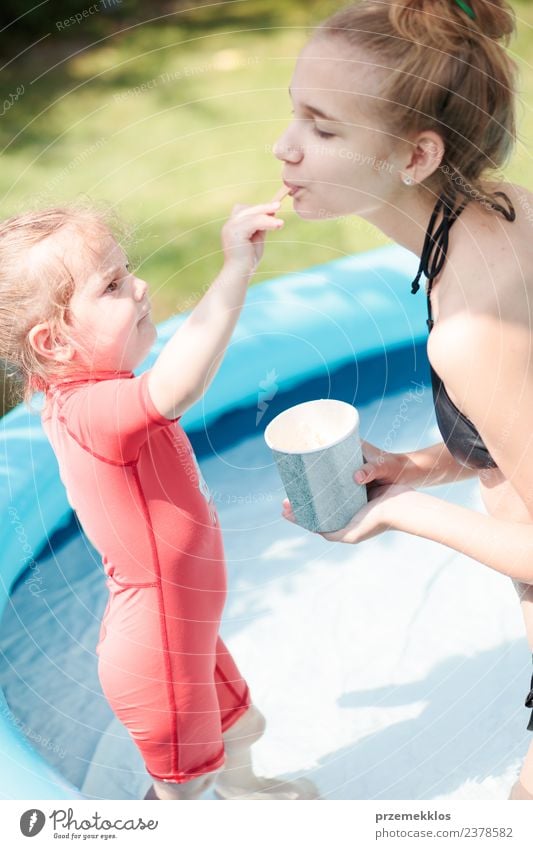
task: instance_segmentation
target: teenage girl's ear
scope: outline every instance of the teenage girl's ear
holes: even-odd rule
[[[416,183],[420,183],[435,172],[439,167],[444,156],[445,150],[444,142],[439,134],[430,130],[424,130],[417,135],[410,143],[410,149],[408,153],[408,161],[402,165],[401,171],[412,178]]]
[[[53,338],[48,322],[43,322],[36,325],[29,331],[28,336],[29,341],[32,347],[38,354],[46,359],[60,360],[66,362],[72,359],[73,353],[72,345],[58,343]]]

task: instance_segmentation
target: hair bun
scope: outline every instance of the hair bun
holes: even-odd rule
[[[475,22],[483,34],[488,37],[497,41],[502,41],[507,44],[515,32],[516,28],[516,12],[507,0],[468,0],[468,4],[475,15]],[[453,0],[454,5],[461,11],[460,6]]]
[[[455,29],[455,36],[465,37],[465,28],[483,35],[493,40],[508,44],[516,30],[516,13],[507,0],[462,0],[462,4],[455,0],[385,0],[390,6],[390,17],[392,25],[404,36],[420,42],[437,43],[440,38],[452,35],[451,28]],[[473,17],[467,12],[470,8]],[[462,8],[463,3],[468,9]],[[376,0],[366,0],[371,3]]]

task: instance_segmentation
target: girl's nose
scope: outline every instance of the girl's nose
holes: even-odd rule
[[[138,277],[134,277],[134,284],[133,282],[134,290],[134,296],[136,300],[141,301],[146,293],[148,289],[148,285],[145,281]]]
[[[303,153],[302,149],[290,141],[286,133],[274,143],[273,151],[274,155],[280,160],[285,162],[296,163],[300,161],[303,157]]]

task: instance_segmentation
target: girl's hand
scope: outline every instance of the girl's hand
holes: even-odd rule
[[[409,509],[405,495],[416,490],[406,485],[391,485],[375,485],[367,490],[368,503],[356,513],[345,528],[334,532],[320,534],[325,539],[332,542],[357,543],[367,540],[388,530],[394,530],[394,514],[398,511]],[[285,499],[283,503],[283,518],[296,523],[289,501]]]
[[[283,220],[275,217],[280,205],[279,201],[251,206],[237,205],[233,208],[231,216],[222,228],[222,242],[226,265],[245,274],[253,274],[263,254],[266,230],[279,230],[284,224]]]

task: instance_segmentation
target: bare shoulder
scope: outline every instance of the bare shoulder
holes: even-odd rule
[[[533,377],[533,361],[531,341],[531,332],[527,316],[514,321],[506,320],[492,311],[473,313],[457,312],[440,325],[438,334],[431,333],[428,345],[428,356],[434,368],[444,382],[452,399],[460,409],[464,409],[466,395],[481,379],[492,383],[506,381],[519,375],[523,381],[530,381]]]
[[[496,212],[487,212],[477,203],[470,203],[452,228],[447,261],[441,277],[431,295],[435,324],[428,341],[428,356],[435,370],[444,379],[455,379],[455,375],[448,373],[454,359],[467,364],[468,357],[476,355],[477,347],[486,344],[500,351],[507,347],[522,358],[531,344],[531,328],[533,324],[533,193],[519,185],[495,182],[490,185],[490,192],[502,191],[509,197],[516,214],[515,220],[510,222]]]
[[[509,221],[496,211],[489,212],[478,203],[469,203],[451,231],[448,258],[436,298],[439,319],[445,319],[462,311],[469,317],[484,314],[511,321],[520,320],[520,316],[533,320],[533,192],[516,184],[494,182],[490,187],[490,193],[504,192],[512,203],[516,219]],[[503,198],[497,198],[503,206],[507,206]]]

